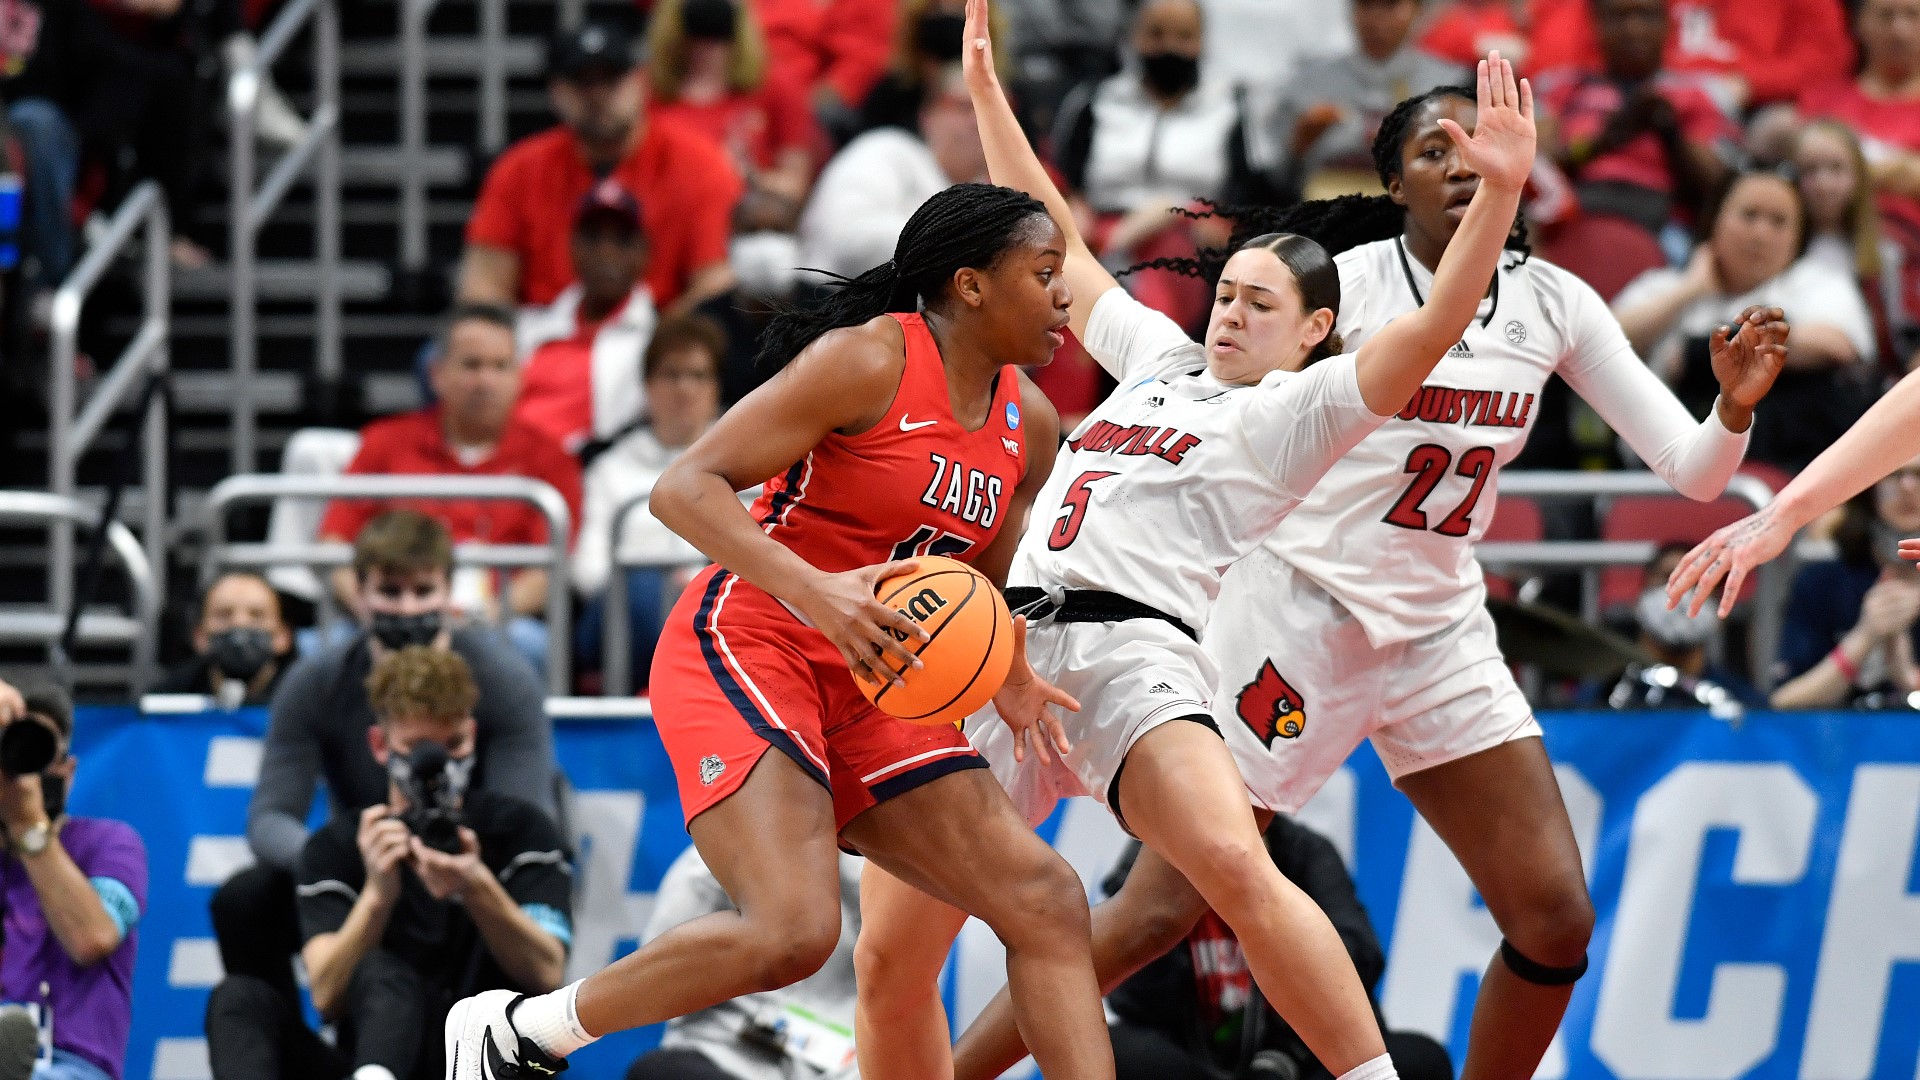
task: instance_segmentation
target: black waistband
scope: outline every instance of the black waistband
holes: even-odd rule
[[[1198,634],[1181,620],[1154,607],[1116,593],[1094,590],[1065,590],[1062,602],[1056,606],[1043,589],[1035,587],[1007,587],[1003,593],[1013,614],[1027,616],[1030,621],[1038,622],[1050,619],[1057,622],[1077,623],[1119,622],[1140,619],[1159,620],[1173,625],[1191,639],[1198,640]]]

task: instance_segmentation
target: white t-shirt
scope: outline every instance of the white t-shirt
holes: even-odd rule
[[[1180,619],[1196,631],[1203,627],[1225,569],[1259,545],[1341,455],[1385,420],[1365,407],[1352,355],[1329,358],[1301,372],[1273,372],[1256,385],[1228,385],[1207,374],[1205,351],[1168,318],[1114,287],[1099,298],[1089,318],[1084,345],[1121,384],[1070,436],[1039,496],[1010,572],[1009,584],[1109,591],[1121,594]]]
[[[1716,327],[1727,324],[1751,305],[1778,306],[1785,312],[1790,325],[1797,327],[1820,325],[1835,327],[1845,334],[1863,360],[1872,360],[1876,353],[1874,324],[1850,267],[1837,273],[1828,260],[1801,258],[1780,275],[1741,295],[1703,297],[1684,308],[1670,330],[1649,352],[1648,360],[1657,370],[1676,370],[1685,340],[1710,335]],[[1683,270],[1660,267],[1637,276],[1615,298],[1613,308],[1621,311],[1672,290],[1684,276]]]
[[[953,183],[944,173],[930,148],[914,134],[895,127],[873,129],[853,140],[825,165],[798,223],[800,265],[852,278],[892,258],[900,231],[921,204]]]
[[[1357,617],[1375,646],[1408,640],[1445,629],[1484,603],[1484,578],[1473,549],[1494,516],[1499,469],[1521,452],[1547,378],[1557,372],[1669,483],[1692,498],[1716,497],[1745,455],[1746,436],[1729,433],[1713,416],[1699,424],[1636,355],[1606,305],[1590,287],[1560,267],[1509,253],[1466,333],[1434,370],[1417,398],[1331,468],[1312,494],[1272,535],[1266,547],[1339,599]],[[1357,247],[1336,257],[1344,302],[1336,326],[1352,352],[1393,318],[1416,309],[1431,290],[1433,275],[1394,238]]]
[[[615,515],[629,501],[648,494],[662,473],[685,449],[663,446],[649,428],[640,428],[621,438],[593,461],[585,473],[582,519],[570,567],[573,587],[584,596],[598,594],[610,579],[614,541],[611,534]],[[700,563],[704,557],[696,548],[672,532],[646,508],[629,512],[617,545],[624,563]]]

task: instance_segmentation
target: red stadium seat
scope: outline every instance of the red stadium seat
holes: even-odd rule
[[[1674,543],[1695,544],[1718,529],[1747,515],[1751,511],[1747,503],[1727,496],[1706,504],[1677,496],[1627,496],[1614,499],[1601,524],[1601,538],[1605,540],[1651,541],[1657,544]],[[1641,567],[1629,566],[1605,569],[1602,579],[1601,611],[1632,605],[1639,593],[1643,576]],[[1755,582],[1751,576],[1742,592],[1743,599],[1750,594]]]
[[[1495,516],[1483,538],[1485,542],[1531,542],[1544,539],[1544,521],[1538,505],[1533,499],[1514,496],[1501,496],[1496,505]],[[1485,578],[1489,595],[1502,599],[1512,599],[1516,591],[1515,583],[1511,579],[1491,571],[1486,571]]]
[[[1654,236],[1638,225],[1622,218],[1603,215],[1581,215],[1555,228],[1541,246],[1542,257],[1584,279],[1609,303],[1631,281],[1645,271],[1667,265],[1666,258]]]

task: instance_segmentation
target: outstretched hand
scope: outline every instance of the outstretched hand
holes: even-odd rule
[[[1912,538],[1899,541],[1898,552],[1900,558],[1920,563],[1920,538]]]
[[[1717,612],[1724,619],[1729,617],[1748,575],[1784,551],[1796,531],[1781,520],[1771,505],[1719,530],[1689,552],[1671,574],[1666,589],[1669,609],[1678,606],[1690,596],[1688,616],[1698,615],[1717,586],[1725,582]]]
[[[1790,329],[1782,308],[1754,306],[1748,307],[1732,325],[1716,327],[1710,340],[1711,366],[1724,398],[1743,409],[1752,410],[1770,389],[1785,363]]]
[[[1477,64],[1476,129],[1470,138],[1456,122],[1445,117],[1438,121],[1460,150],[1468,166],[1486,182],[1516,190],[1525,183],[1534,163],[1536,140],[1532,88],[1526,79],[1516,80],[1511,64],[1494,51]]]
[[[993,699],[996,711],[1014,734],[1014,753],[1016,761],[1024,762],[1029,744],[1041,763],[1051,763],[1050,750],[1064,756],[1071,752],[1071,746],[1054,705],[1077,713],[1079,705],[1076,700],[1038,675],[1028,662],[1026,651],[1026,618],[1016,615],[1013,625],[1014,654],[1008,676]]]
[[[965,22],[962,37],[962,57],[963,73],[970,91],[997,88],[998,82],[993,60],[988,0],[967,0]]]

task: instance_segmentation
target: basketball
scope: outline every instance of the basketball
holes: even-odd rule
[[[909,643],[925,666],[918,670],[906,670],[902,686],[891,683],[877,687],[862,679],[854,680],[871,702],[885,713],[909,723],[931,726],[957,723],[985,704],[1002,685],[1009,671],[1013,654],[1012,621],[1003,596],[992,583],[970,566],[945,557],[918,557],[918,570],[880,580],[876,587],[877,600],[916,621],[930,636],[925,642]]]

